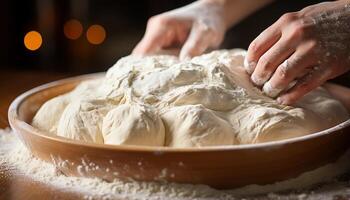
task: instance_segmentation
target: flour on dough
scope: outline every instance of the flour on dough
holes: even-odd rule
[[[90,142],[120,145],[136,145],[186,147],[198,147],[218,145],[229,145],[257,143],[286,139],[310,134],[330,127],[349,119],[349,114],[341,103],[333,98],[326,90],[320,87],[308,94],[293,106],[286,106],[280,105],[274,100],[264,95],[261,90],[253,85],[243,67],[246,51],[239,49],[215,51],[196,57],[188,61],[181,61],[173,56],[148,56],[144,57],[130,56],[122,58],[112,67],[108,70],[105,77],[101,79],[83,82],[72,92],[48,101],[39,110],[33,120],[33,126],[44,131],[68,138]]]
[[[106,144],[129,145],[164,146],[165,139],[165,135],[164,126],[162,121],[158,115],[150,109],[142,105],[122,104],[113,109],[109,111],[105,118],[103,120],[102,131]]]

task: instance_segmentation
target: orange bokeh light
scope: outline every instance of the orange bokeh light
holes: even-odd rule
[[[24,38],[24,44],[26,48],[32,51],[34,51],[40,48],[42,44],[42,37],[40,33],[36,31],[31,31],[27,33]]]
[[[72,40],[78,39],[82,34],[83,30],[83,26],[82,25],[79,21],[75,19],[70,19],[72,20],[68,20],[64,25],[64,33],[66,37]]]
[[[86,36],[88,41],[92,44],[96,45],[100,44],[105,40],[106,36],[106,32],[103,26],[95,24],[95,25],[90,26],[87,31]]]

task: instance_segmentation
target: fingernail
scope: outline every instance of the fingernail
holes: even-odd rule
[[[255,75],[252,75],[251,78],[252,82],[256,85],[258,86],[262,86],[266,81],[266,80],[262,78]]]
[[[279,96],[276,100],[279,104],[283,104],[283,99],[280,97]]]
[[[263,91],[266,95],[271,97],[274,98],[278,96],[278,94],[284,89],[274,87],[273,88],[271,84],[269,81],[265,83],[262,90],[263,90]]]
[[[283,97],[279,97],[275,100],[280,104],[285,105],[288,105],[286,101]]]
[[[244,67],[248,74],[252,74],[253,73],[255,68],[257,64],[258,63],[251,61],[253,62],[249,62],[246,57],[244,60]]]

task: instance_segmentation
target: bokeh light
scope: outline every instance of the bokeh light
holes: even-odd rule
[[[42,44],[42,37],[40,33],[36,31],[31,31],[27,33],[24,38],[24,44],[26,48],[32,51],[34,51],[40,48]]]
[[[105,40],[106,36],[106,32],[103,26],[95,24],[95,25],[90,26],[87,31],[86,36],[88,41],[92,44],[96,45],[100,44]]]
[[[81,23],[78,20],[74,19],[70,19],[72,20],[68,20],[64,25],[64,35],[68,38],[72,40],[76,40],[77,39],[81,36],[83,31],[83,27]]]

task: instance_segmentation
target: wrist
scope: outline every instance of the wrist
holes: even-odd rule
[[[229,20],[229,16],[227,16],[227,8],[226,8],[229,3],[229,0],[202,0],[198,1],[204,9],[202,10],[207,10],[208,14],[216,17],[218,23],[221,23],[224,27],[224,28],[226,31],[229,27],[230,22],[227,20]]]

